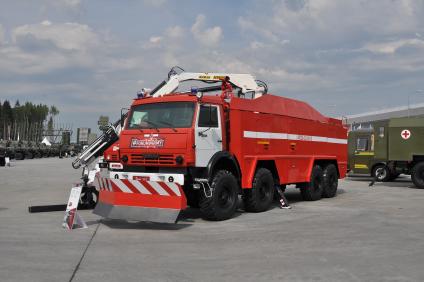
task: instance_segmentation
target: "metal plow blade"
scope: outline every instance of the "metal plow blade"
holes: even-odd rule
[[[97,177],[97,183],[100,189],[99,200],[93,212],[94,213],[105,218],[164,223],[176,223],[180,212],[187,207],[186,198],[180,185],[176,183],[152,181],[121,179],[113,179]]]

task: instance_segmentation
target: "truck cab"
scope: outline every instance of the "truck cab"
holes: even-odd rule
[[[362,174],[369,174],[371,168],[373,164],[374,154],[374,140],[375,142],[374,134],[372,129],[362,129],[358,130],[349,132],[348,141],[348,159],[349,157],[348,168],[349,170],[355,173]]]
[[[213,155],[223,150],[225,146],[225,120],[222,100],[217,97],[204,97],[201,101],[194,95],[175,95],[163,97],[159,99],[142,99],[134,101],[123,129],[120,134],[119,147],[115,152],[108,152],[105,156],[105,160],[120,160],[117,162],[109,161],[110,177],[117,178],[140,179],[156,181],[171,180],[182,185],[193,182],[194,178],[206,177],[206,169]]]

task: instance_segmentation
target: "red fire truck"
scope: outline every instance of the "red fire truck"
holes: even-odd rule
[[[161,222],[176,222],[179,214],[186,206],[199,207],[204,217],[211,220],[224,220],[232,217],[237,208],[238,196],[242,195],[245,211],[260,212],[270,209],[277,186],[283,188],[289,184],[296,184],[305,200],[312,201],[336,196],[339,177],[344,179],[347,166],[347,131],[340,120],[326,117],[304,102],[268,94],[266,85],[246,74],[197,73],[177,72],[174,68],[167,80],[148,93],[134,100],[119,133],[111,131],[114,138],[101,138],[96,146],[103,146],[104,162],[100,164],[101,170],[94,181],[100,193],[94,213],[106,218]],[[188,92],[176,92],[179,83],[188,80],[197,80],[210,83],[218,82],[219,85],[193,89]],[[205,95],[218,90],[218,95]]]

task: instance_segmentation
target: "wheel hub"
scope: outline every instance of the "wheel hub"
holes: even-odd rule
[[[386,170],[385,169],[381,167],[382,168],[377,168],[376,173],[377,179],[381,180],[385,178],[386,178],[387,174]]]

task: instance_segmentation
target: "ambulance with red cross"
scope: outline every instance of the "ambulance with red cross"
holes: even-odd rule
[[[403,117],[373,122],[369,128],[360,128],[349,132],[348,145],[349,150],[348,157],[348,168],[352,173],[361,174],[370,174],[375,180],[384,182],[393,181],[401,174],[411,175],[411,179],[417,188],[424,188],[424,117]]]

